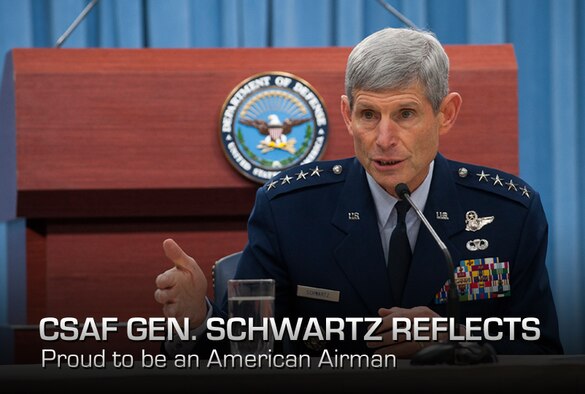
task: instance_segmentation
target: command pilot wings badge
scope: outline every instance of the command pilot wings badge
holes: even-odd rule
[[[320,158],[324,151],[328,133],[328,120],[323,101],[318,94],[307,82],[292,74],[280,72],[273,72],[253,76],[241,82],[230,94],[224,104],[221,115],[220,136],[225,153],[231,164],[243,175],[262,184],[277,175],[281,171],[300,164],[310,163]]]
[[[474,232],[479,230],[484,227],[484,226],[493,222],[495,218],[494,216],[483,217],[479,217],[475,211],[468,211],[466,214],[466,226],[465,230]]]

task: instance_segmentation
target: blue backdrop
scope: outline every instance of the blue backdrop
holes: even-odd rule
[[[585,125],[585,75],[578,71],[585,69],[585,2],[577,0],[397,0],[389,2],[420,27],[434,31],[443,44],[489,43],[514,43],[519,70],[520,174],[541,193],[551,228],[548,265],[560,318],[562,338],[568,353],[585,353],[585,296],[581,293],[585,280],[585,242],[585,209],[580,197],[585,191],[585,176],[579,169],[585,165],[585,139],[582,131]],[[386,26],[403,26],[398,20],[387,12],[374,0],[102,0],[67,41],[63,47],[123,47],[130,48],[153,47],[228,47],[351,46],[370,33]],[[51,47],[89,1],[85,0],[0,0],[0,56],[13,47]],[[22,259],[16,246],[24,239],[24,221],[0,224],[0,323],[14,320],[9,311],[6,281],[9,260]]]

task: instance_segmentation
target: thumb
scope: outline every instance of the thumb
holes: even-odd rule
[[[172,239],[166,239],[163,243],[163,247],[165,254],[174,264],[178,269],[186,269],[190,270],[192,266],[194,260],[184,252],[178,244]]]

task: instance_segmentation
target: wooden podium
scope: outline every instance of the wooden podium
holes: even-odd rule
[[[323,160],[353,156],[353,144],[339,113],[339,100],[344,91],[344,69],[350,47],[321,48],[211,49],[163,50],[153,49],[13,49],[5,58],[0,125],[0,220],[26,218],[26,283],[18,284],[26,287],[26,321],[8,322],[16,347],[20,334],[38,342],[38,332],[18,328],[17,324],[36,325],[42,317],[118,317],[122,322],[132,316],[161,316],[161,308],[153,299],[155,276],[171,266],[162,252],[162,241],[171,236],[198,261],[210,279],[211,266],[216,259],[242,249],[246,241],[246,222],[258,185],[238,174],[226,160],[219,141],[219,114],[225,99],[237,84],[255,74],[268,71],[288,71],[308,81],[324,99],[329,118],[330,135]],[[512,173],[518,173],[517,110],[517,68],[512,45],[486,46],[447,46],[452,68],[451,88],[463,95],[463,107],[456,127],[441,142],[441,151],[449,158],[497,167]],[[14,362],[33,362],[41,353],[27,354],[14,348]]]

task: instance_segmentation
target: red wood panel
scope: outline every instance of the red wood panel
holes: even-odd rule
[[[43,284],[46,290],[44,298],[34,292],[29,302],[29,323],[38,323],[40,318],[47,316],[84,318],[88,316],[99,317],[118,317],[122,322],[133,316],[162,316],[162,308],[153,298],[156,276],[173,265],[163,254],[162,240],[172,237],[190,254],[196,259],[208,278],[208,294],[212,296],[211,266],[218,258],[242,249],[247,239],[244,219],[229,221],[188,222],[134,223],[49,223],[47,227],[46,248],[46,258],[43,270],[29,272],[29,281]],[[43,266],[38,260],[29,260],[37,266]]]
[[[47,244],[46,233],[44,223],[34,223],[28,222],[26,232],[26,266],[27,312],[27,322],[32,324],[36,323],[45,315],[46,309],[47,292],[46,271],[46,248]]]
[[[450,90],[459,92],[463,98],[463,105],[456,124],[449,134],[442,136],[439,150],[451,159],[493,167],[518,175],[518,111],[517,66],[513,46],[508,45],[465,45],[445,46],[451,63]]]
[[[491,70],[479,72],[469,70],[458,73],[454,73],[451,79],[452,90],[460,92],[463,98],[462,108],[455,127],[447,134],[441,137],[440,146],[440,151],[448,157],[457,160],[498,168],[509,173],[518,174],[518,123],[517,100],[517,77],[514,70]],[[481,100],[473,99],[481,95]]]
[[[133,215],[170,215],[164,210],[173,205],[172,195],[163,192],[176,190],[199,191],[199,198],[213,201],[226,192],[250,193],[258,186],[237,173],[225,158],[219,142],[219,114],[225,98],[238,83],[253,74],[273,70],[292,72],[311,83],[324,99],[330,119],[330,137],[324,158],[329,159],[353,155],[353,145],[339,114],[339,98],[342,93],[345,62],[350,48],[332,48],[157,50],[85,49],[71,50],[39,49],[20,49],[14,51],[17,120],[18,188],[18,212],[20,216],[57,217],[59,211],[72,216],[122,216],[114,204],[98,204],[91,197],[98,190],[113,200],[126,201]],[[510,45],[446,47],[452,64],[452,88],[463,93],[464,103],[460,119],[452,133],[443,139],[441,149],[455,159],[494,165],[513,173],[517,173],[517,92],[515,58]],[[122,198],[124,191],[139,191],[142,197]],[[227,205],[221,211],[230,214],[242,214],[232,210],[237,204]],[[73,198],[77,203],[65,210],[63,202]],[[37,197],[40,192],[52,192],[51,198]]]
[[[122,190],[32,190],[19,193],[19,215],[31,218],[128,217],[142,217],[213,216],[231,216],[248,215],[253,205],[256,189],[260,185],[250,184],[247,188],[237,189],[218,188],[214,189]]]
[[[219,114],[224,101],[234,87],[250,75],[269,70],[284,70],[295,73],[312,83],[330,107],[331,129],[345,136],[337,111],[346,51],[331,48],[326,50],[275,50],[192,50],[187,51],[143,50],[73,50],[60,53],[50,50],[15,52],[16,102],[22,114],[18,119],[19,175],[19,190],[60,189],[65,185],[70,189],[120,189],[249,187],[250,183],[233,170],[224,157],[219,142]],[[352,153],[349,139],[332,138],[328,151]]]

